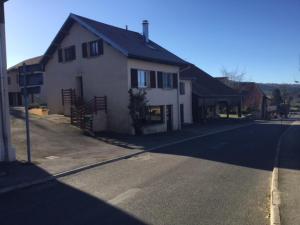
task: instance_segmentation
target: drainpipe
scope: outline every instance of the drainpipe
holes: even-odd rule
[[[4,3],[8,0],[0,0],[0,161],[15,161],[15,152],[11,145],[10,123],[9,110],[8,92],[7,87],[8,83],[7,82],[7,73],[6,50],[5,30],[4,7]]]

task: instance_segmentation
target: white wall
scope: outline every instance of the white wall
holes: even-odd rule
[[[185,94],[179,96],[180,101],[181,102],[179,103],[184,105],[184,123],[189,123],[187,124],[193,123],[192,112],[192,81],[186,80],[180,80],[180,82],[184,83],[185,89]]]
[[[129,123],[127,109],[128,104],[127,69],[127,58],[104,42],[104,54],[98,57],[90,58],[83,58],[81,47],[82,43],[99,39],[96,36],[86,30],[76,23],[75,23],[69,32],[69,34],[62,42],[60,47],[64,48],[72,45],[76,45],[76,60],[64,63],[58,63],[58,55],[57,50],[46,66],[45,84],[46,88],[48,106],[50,110],[50,113],[63,113],[63,109],[61,97],[61,89],[76,88],[76,77],[82,76],[83,80],[84,101],[88,101],[95,96],[107,96],[108,106],[107,122],[109,130],[128,133],[129,131]]]
[[[179,73],[179,67],[143,61],[139,60],[129,59],[117,50],[104,42],[104,55],[93,58],[82,58],[82,51],[81,47],[82,43],[99,39],[95,35],[89,32],[76,23],[75,23],[59,47],[63,48],[76,45],[76,60],[64,63],[58,63],[58,55],[57,50],[46,66],[45,79],[45,91],[47,95],[47,102],[51,113],[63,113],[64,109],[62,104],[61,95],[61,89],[76,88],[76,77],[82,76],[83,80],[84,101],[88,101],[94,96],[107,96],[108,105],[107,122],[108,130],[124,133],[133,133],[128,107],[129,101],[129,96],[128,91],[131,87],[131,68],[174,73]],[[173,105],[173,127],[175,130],[180,128],[179,115],[179,104],[178,89],[147,89],[147,96],[150,105]],[[167,131],[166,123],[161,125],[150,126],[145,129],[146,133],[161,131]]]
[[[163,106],[169,105],[173,105],[173,130],[180,129],[179,106],[178,89],[172,89],[150,88],[146,88],[147,95],[148,105],[156,106],[165,105]],[[128,59],[128,91],[131,87],[131,69],[139,69],[151,71],[155,71],[157,76],[157,72],[175,73],[179,74],[179,67],[175,66],[168,65],[137,60],[133,59]],[[167,131],[167,127],[166,118],[164,124],[160,124],[150,125],[144,127],[144,133],[151,133],[162,132]],[[157,78],[156,80],[156,88],[157,86]],[[165,106],[164,112],[166,112],[166,108]],[[178,86],[179,89],[179,83]]]

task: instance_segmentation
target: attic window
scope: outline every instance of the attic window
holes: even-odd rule
[[[103,41],[104,40],[100,39],[99,40],[88,42],[82,44],[82,54],[83,58],[95,57],[98,56],[103,55]]]
[[[62,49],[58,49],[58,61],[59,63],[72,61],[76,59],[76,50],[75,45]]]

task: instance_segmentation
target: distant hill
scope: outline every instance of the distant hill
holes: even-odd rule
[[[286,89],[290,96],[291,95],[296,95],[300,94],[300,84],[285,84],[267,83],[258,83],[259,86],[267,96],[271,96],[274,89],[279,88],[281,90]]]
[[[298,107],[298,111],[300,108],[300,84],[284,84],[266,83],[258,83],[259,86],[268,97],[271,97],[272,95],[272,91],[277,88],[281,90],[281,93],[283,90],[287,90],[288,95],[291,97],[292,97],[292,101],[290,102],[291,106],[296,107]]]

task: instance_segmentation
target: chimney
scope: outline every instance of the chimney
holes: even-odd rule
[[[145,39],[145,43],[146,41],[148,44],[149,40],[149,24],[148,20],[143,20],[143,24],[142,22],[143,28],[143,35]]]

